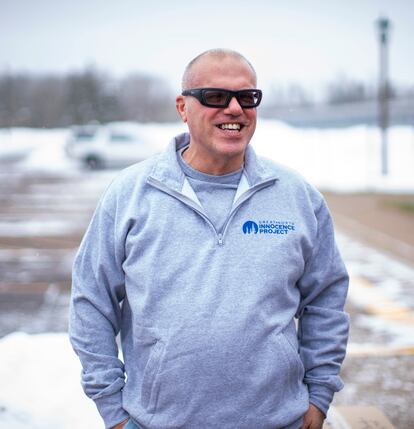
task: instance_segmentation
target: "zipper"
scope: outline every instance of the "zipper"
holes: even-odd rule
[[[227,219],[223,227],[221,235],[221,245],[224,245],[224,236],[231,221],[239,207],[246,201],[251,198],[254,194],[262,189],[267,187],[274,183],[278,178],[272,178],[257,184],[251,188],[250,188],[238,198],[237,203],[233,206]]]
[[[274,183],[278,179],[276,178],[268,179],[250,188],[238,198],[237,203],[232,208],[228,217],[223,226],[222,232],[218,232],[209,218],[193,200],[178,192],[170,188],[161,182],[151,177],[148,177],[147,182],[156,188],[172,196],[190,207],[200,215],[210,226],[213,230],[217,238],[217,243],[220,247],[224,245],[224,237],[229,224],[239,207],[253,195],[260,190]]]
[[[218,240],[219,245],[220,243],[220,235],[217,231],[214,225],[205,213],[201,209],[201,207],[192,200],[179,192],[173,190],[159,181],[148,176],[147,182],[156,188],[168,194],[182,202],[193,209],[195,211],[210,225],[214,232]]]

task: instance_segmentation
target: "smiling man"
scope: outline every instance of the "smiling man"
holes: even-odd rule
[[[334,394],[344,385],[338,374],[345,354],[348,331],[348,317],[343,309],[348,285],[348,276],[335,243],[331,217],[321,194],[295,173],[275,163],[257,156],[249,144],[256,128],[257,110],[262,97],[252,65],[239,53],[226,50],[209,50],[191,61],[184,72],[182,93],[176,99],[177,111],[190,131],[174,138],[164,153],[124,170],[108,189],[101,200],[81,245],[74,264],[70,328],[71,341],[82,362],[82,383],[87,395],[94,400],[107,428],[176,429],[320,429]],[[122,359],[118,358],[117,333],[121,335]]]

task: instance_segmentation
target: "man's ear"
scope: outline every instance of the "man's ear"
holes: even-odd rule
[[[183,122],[187,122],[186,106],[184,97],[181,95],[180,95],[176,97],[176,108]]]

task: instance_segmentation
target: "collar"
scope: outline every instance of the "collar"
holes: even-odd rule
[[[185,180],[185,176],[177,160],[177,151],[190,143],[190,133],[182,133],[172,139],[165,150],[160,154],[149,176],[163,183],[172,189],[178,192],[182,192]],[[246,149],[244,164],[244,173],[242,176],[244,183],[242,188],[252,187],[264,181],[278,178],[275,169],[274,164],[270,165],[270,163],[262,158],[257,157],[252,147],[249,144]]]

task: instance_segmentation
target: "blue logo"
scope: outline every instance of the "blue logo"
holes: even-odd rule
[[[244,223],[242,228],[245,235],[246,234],[251,234],[254,230],[254,234],[257,234],[259,229],[258,225],[253,221],[248,221]]]
[[[272,220],[256,221],[248,220],[243,224],[242,229],[244,234],[257,234],[261,235],[263,234],[275,236],[282,236],[290,234],[295,232],[296,228],[295,223],[291,221]]]

